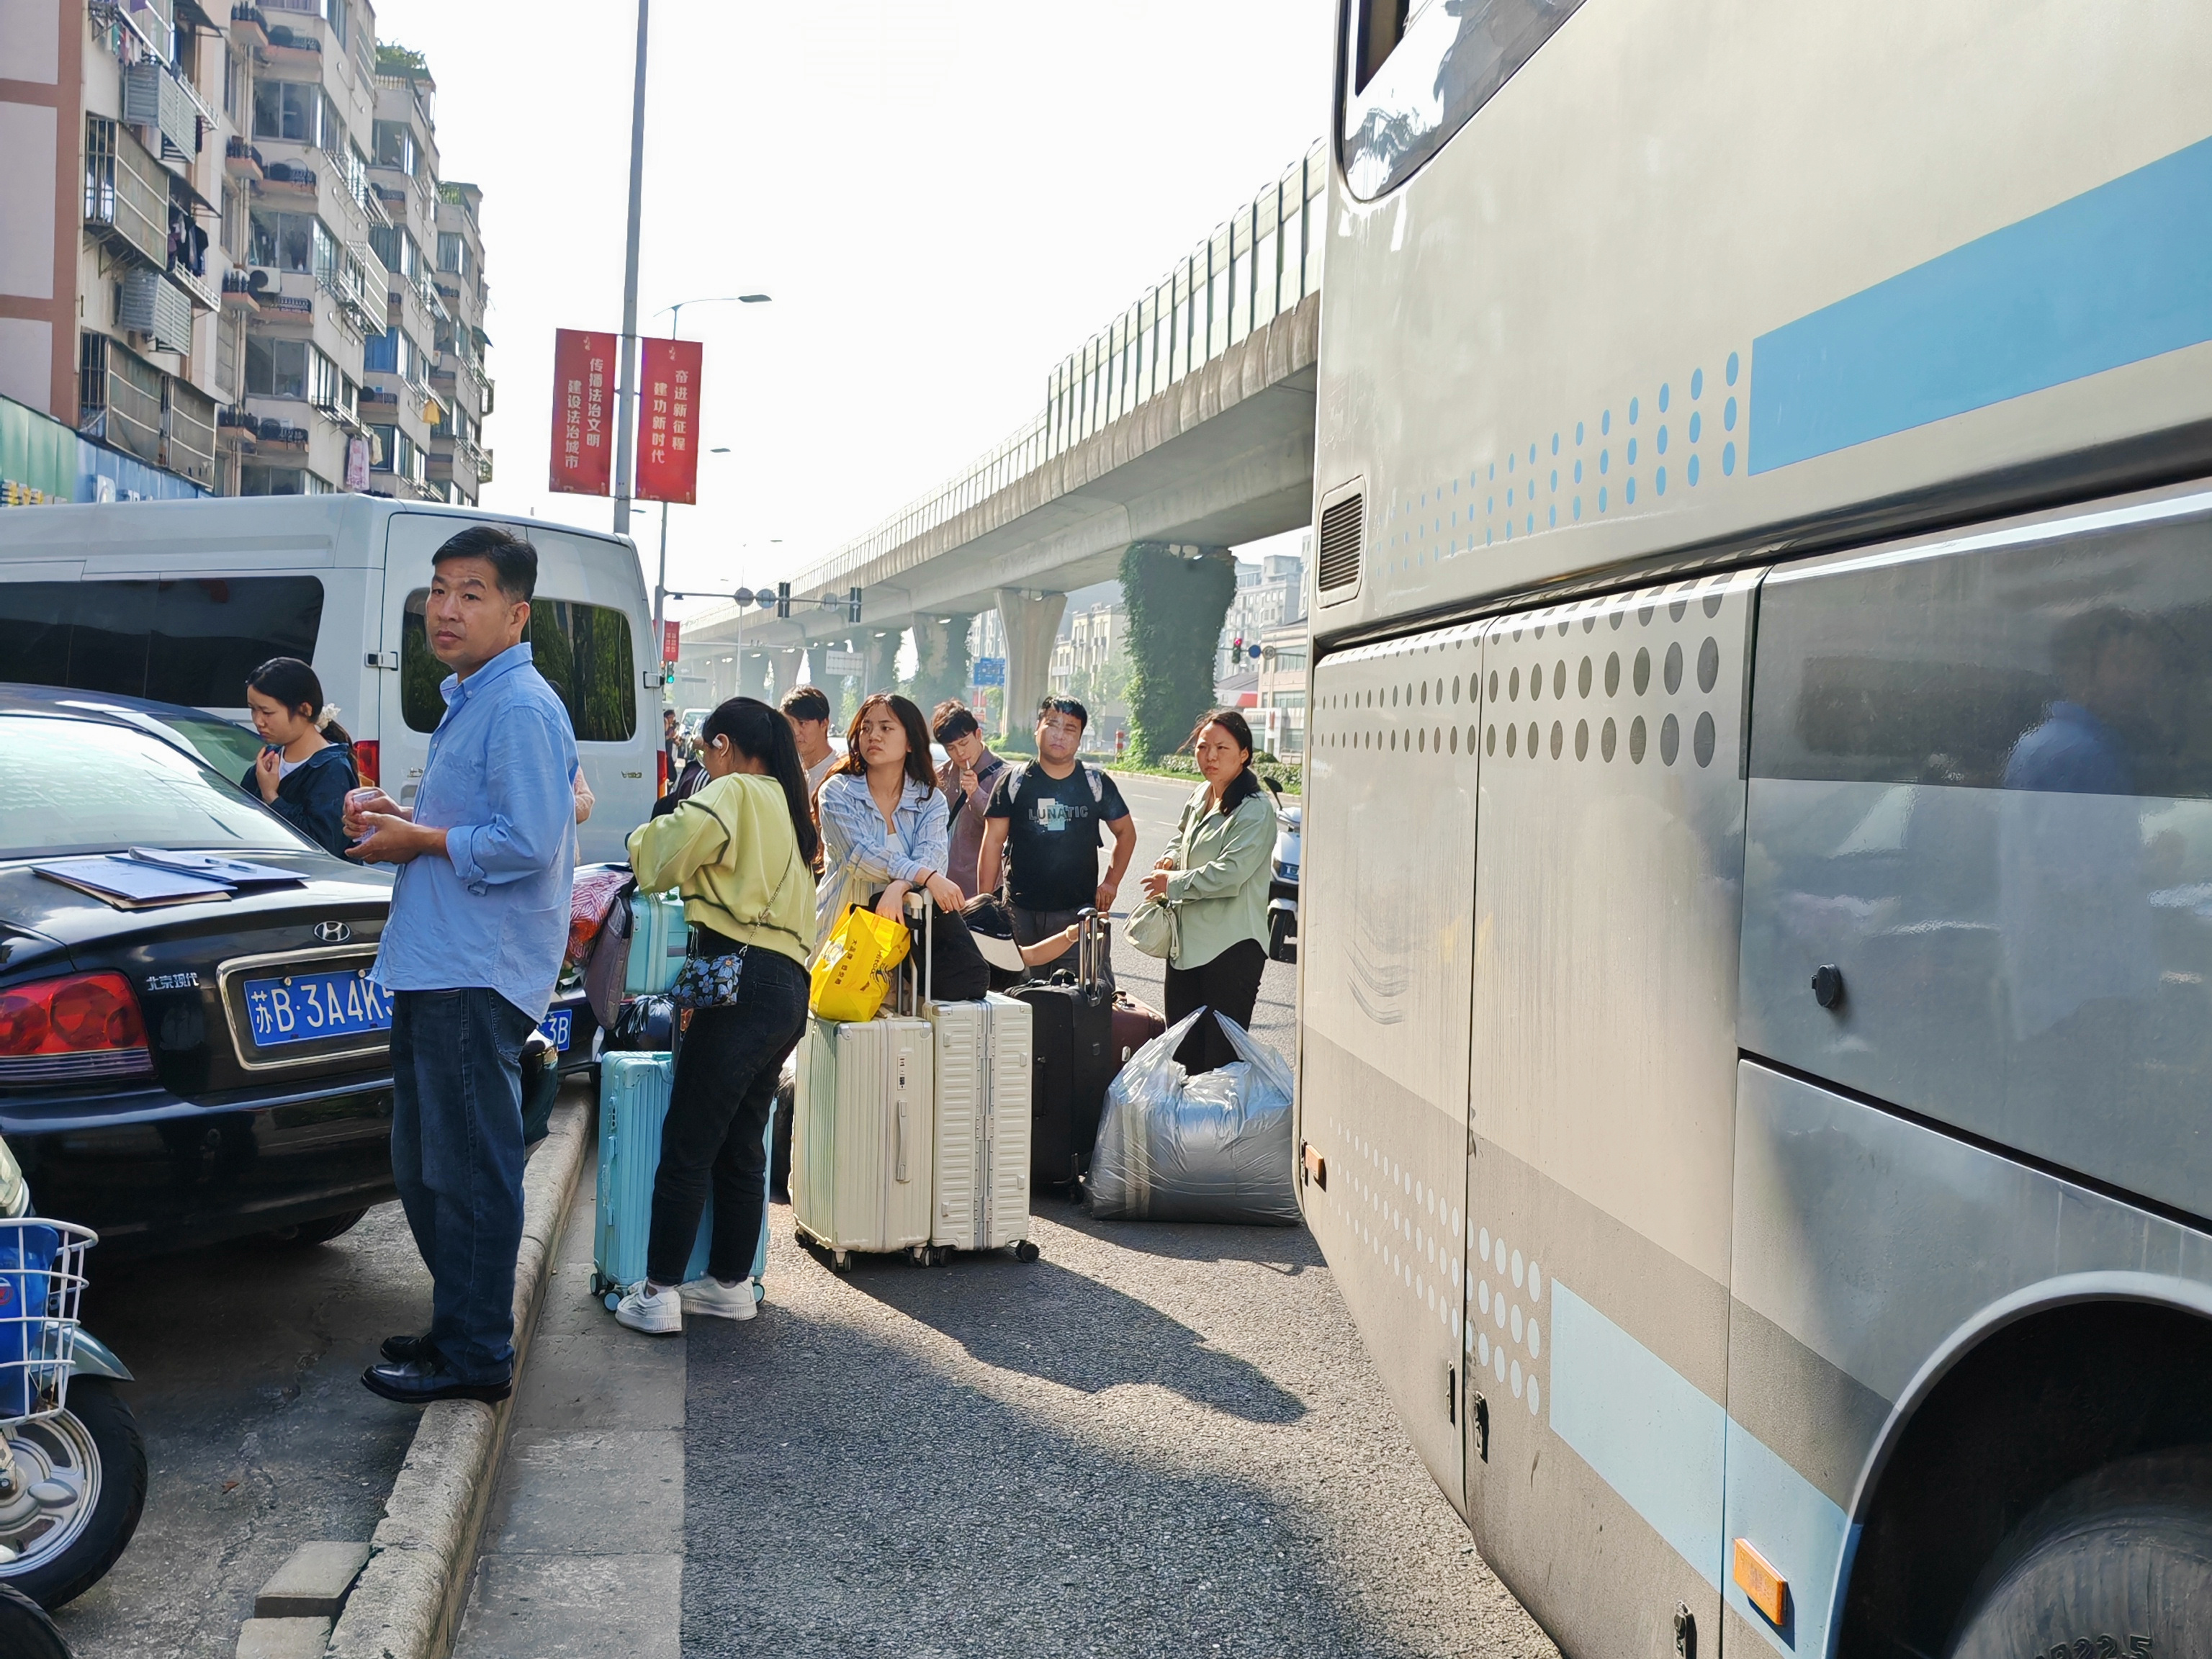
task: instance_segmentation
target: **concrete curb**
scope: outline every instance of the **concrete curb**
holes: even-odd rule
[[[514,1403],[513,1396],[495,1407],[472,1401],[446,1402],[426,1408],[371,1542],[373,1553],[353,1588],[326,1650],[331,1659],[444,1659],[459,1624],[477,1545],[494,1491]],[[524,1232],[518,1263],[514,1306],[518,1387],[566,1215],[586,1153],[592,1127],[592,1103],[579,1100],[556,1109],[547,1137],[526,1165]]]

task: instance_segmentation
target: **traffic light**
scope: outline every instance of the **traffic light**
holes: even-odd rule
[[[775,614],[780,618],[787,618],[791,616],[790,584],[787,580],[777,583],[775,597]]]
[[[856,586],[848,589],[848,620],[849,623],[857,625],[862,621],[862,589]]]

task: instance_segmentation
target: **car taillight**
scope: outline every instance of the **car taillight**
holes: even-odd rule
[[[360,785],[366,787],[380,785],[380,745],[378,740],[361,739],[354,741],[353,749]]]
[[[143,1018],[131,987],[122,975],[112,972],[76,975],[11,987],[0,993],[0,1083],[49,1083],[79,1079],[144,1074],[153,1070]]]
[[[669,787],[669,757],[664,748],[657,753],[656,783],[656,799],[665,796]]]

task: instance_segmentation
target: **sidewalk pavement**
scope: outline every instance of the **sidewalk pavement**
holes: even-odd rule
[[[501,1478],[486,1528],[453,1659],[566,1659],[620,1654],[629,1659],[676,1659],[679,1652],[684,1519],[685,1336],[649,1340],[622,1328],[590,1291],[596,1182],[596,1155],[583,1168],[547,1290],[536,1338],[517,1395]]]

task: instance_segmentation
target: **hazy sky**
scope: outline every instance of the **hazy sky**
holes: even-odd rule
[[[733,453],[702,458],[700,506],[672,509],[670,586],[757,585],[787,575],[944,481],[1040,410],[1047,372],[1306,149],[1327,121],[1330,0],[1125,0],[1077,6],[1054,0],[864,0],[816,8],[659,0],[652,9],[640,332],[667,332],[650,313],[674,301],[764,290],[772,304],[686,307],[682,332],[705,342],[702,442]],[[619,329],[635,10],[628,3],[383,0],[378,34],[427,53],[436,81],[442,175],[482,185],[497,409],[485,431],[498,467],[484,505],[603,527],[612,520],[608,500],[547,493],[552,331],[559,326]],[[632,520],[651,574],[660,508]]]

